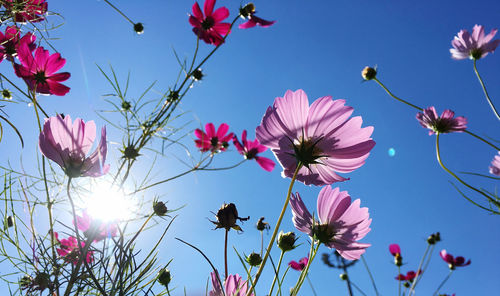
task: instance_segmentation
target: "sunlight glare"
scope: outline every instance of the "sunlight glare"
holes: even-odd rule
[[[117,188],[112,188],[105,186],[96,186],[89,195],[90,196],[85,197],[83,208],[87,209],[89,215],[104,222],[119,221],[117,222],[132,219],[134,208],[136,208],[136,204],[130,196],[126,196],[123,191]]]

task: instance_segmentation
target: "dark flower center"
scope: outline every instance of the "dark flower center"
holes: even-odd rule
[[[312,236],[316,239],[321,243],[327,244],[332,241],[336,233],[336,231],[333,226],[332,226],[328,224],[317,224],[313,226],[312,232]]]
[[[482,52],[479,48],[475,48],[477,49],[474,49],[470,51],[470,55],[473,59],[477,60],[481,58],[482,54]]]
[[[211,146],[214,147],[218,147],[219,141],[218,137],[212,137],[210,141],[211,142]]]
[[[322,137],[314,141],[310,139],[304,140],[300,140],[299,143],[293,143],[294,152],[294,156],[297,160],[299,162],[303,165],[308,168],[310,164],[318,164],[319,162],[315,161],[319,158],[327,156],[321,153],[323,152],[316,145],[321,141]]]
[[[452,123],[448,120],[442,118],[438,118],[432,128],[435,132],[444,133],[448,133],[450,130],[451,125],[452,127]]]
[[[258,152],[256,148],[252,148],[252,149],[248,151],[245,155],[245,158],[249,160],[254,159]]]
[[[5,53],[10,56],[12,56],[16,54],[16,50],[14,44],[11,44],[10,42],[4,45]]]
[[[207,30],[211,29],[214,25],[215,23],[214,19],[210,16],[208,16],[202,21],[201,25],[202,29],[206,31]]]
[[[41,70],[34,74],[34,80],[38,83],[45,83],[46,81],[45,71]]]

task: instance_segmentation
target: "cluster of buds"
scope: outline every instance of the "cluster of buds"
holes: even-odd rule
[[[440,234],[441,233],[437,232],[432,234],[427,238],[427,242],[429,245],[433,245],[440,241],[441,241]]]

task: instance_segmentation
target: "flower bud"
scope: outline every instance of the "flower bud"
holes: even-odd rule
[[[165,216],[168,211],[168,209],[164,202],[160,201],[153,201],[153,209],[155,214],[159,216]]]
[[[3,99],[10,100],[12,100],[12,94],[9,90],[5,89],[2,90],[2,95]]]
[[[252,252],[251,254],[247,256],[246,260],[250,265],[251,266],[259,266],[261,264],[262,260],[262,259],[259,253]]]
[[[286,252],[292,250],[296,247],[295,244],[296,240],[297,240],[296,236],[294,232],[289,232],[285,233],[282,231],[279,232],[277,243],[280,249],[284,252]]]
[[[408,282],[406,282],[402,285],[406,288],[409,288],[410,287],[410,283]]]
[[[249,17],[254,13],[255,13],[255,6],[253,3],[249,3],[242,7],[240,9],[240,16],[244,18],[248,18]]]
[[[127,111],[130,110],[131,107],[131,103],[127,101],[123,101],[121,105],[123,111]]]
[[[228,232],[232,228],[238,231],[242,231],[241,227],[236,224],[237,220],[244,221],[248,220],[250,217],[244,218],[238,217],[238,212],[234,203],[227,204],[225,202],[218,211],[216,215],[216,221],[210,221],[216,225],[215,229],[222,228],[226,229]]]
[[[169,94],[167,96],[167,102],[171,102],[176,101],[179,97],[179,93],[178,91],[174,91],[170,90]]]
[[[6,219],[6,226],[10,228],[11,227],[13,227],[14,223],[14,217],[12,216],[8,216]]]
[[[166,268],[162,268],[158,273],[157,279],[159,283],[166,287],[167,287],[171,280],[171,276],[170,271]]]
[[[440,233],[438,232],[436,233],[434,233],[430,235],[427,239],[427,241],[429,245],[433,245],[441,240],[440,235]]]
[[[339,274],[341,275],[339,276],[341,280],[347,280],[348,279],[348,275],[344,273],[341,273],[343,274]]]
[[[143,24],[139,22],[140,23],[135,23],[133,27],[134,31],[139,35],[144,33],[144,28]]]
[[[265,218],[263,217],[261,217],[258,221],[256,225],[257,230],[262,231],[266,229],[269,230],[270,228],[269,223],[265,222],[264,221]]]
[[[38,273],[33,281],[33,283],[36,288],[36,290],[42,291],[46,289],[50,284],[50,275],[44,272],[39,272],[41,273]]]
[[[403,265],[402,261],[402,257],[398,252],[394,257],[395,265],[397,266],[401,266]]]
[[[122,149],[123,156],[121,157],[130,160],[134,160],[140,155],[137,149],[136,149],[133,144],[129,145],[123,150]]]
[[[376,69],[372,68],[367,66],[362,70],[361,75],[365,80],[371,80],[375,78],[377,73]]]
[[[191,77],[196,81],[201,81],[204,76],[204,75],[201,69],[199,68],[197,69],[196,69],[191,73]]]

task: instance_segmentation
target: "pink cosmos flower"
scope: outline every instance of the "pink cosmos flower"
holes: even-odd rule
[[[66,61],[58,52],[49,56],[49,52],[42,47],[38,47],[35,51],[34,56],[27,45],[22,44],[18,49],[18,57],[22,65],[16,64],[14,66],[16,75],[22,78],[26,82],[30,89],[42,94],[50,94],[62,96],[69,92],[70,88],[60,83],[61,82],[66,80],[70,77],[70,73],[66,72],[58,73],[54,73],[65,65]]]
[[[349,260],[357,260],[371,244],[359,243],[357,241],[363,238],[371,230],[369,227],[372,221],[369,217],[368,208],[360,208],[360,200],[358,199],[351,204],[351,199],[346,191],[339,192],[339,188],[332,189],[330,186],[325,186],[318,195],[317,208],[319,219],[315,219],[313,224],[313,218],[303,202],[299,194],[293,195],[290,200],[290,204],[292,208],[294,226],[299,230],[307,234],[330,248],[335,248],[342,257]]]
[[[262,27],[268,27],[274,24],[277,21],[268,21],[255,16],[255,7],[253,3],[248,4],[242,8],[240,8],[240,16],[244,18],[249,19],[246,22],[239,25],[239,28],[242,29],[252,28],[258,25]]]
[[[107,173],[109,169],[109,165],[105,165],[107,151],[106,138],[106,127],[102,127],[100,141],[98,147],[90,156],[86,157],[94,142],[96,135],[96,127],[94,121],[85,122],[78,118],[72,123],[70,115],[66,115],[64,118],[60,115],[45,119],[43,130],[40,134],[39,139],[39,147],[43,155],[59,164],[64,171],[71,178],[83,176],[99,177]]]
[[[195,135],[198,139],[195,142],[196,146],[203,152],[211,151],[213,153],[221,152],[222,151],[226,151],[230,141],[233,137],[233,133],[225,134],[229,131],[229,127],[226,123],[222,123],[216,131],[213,123],[209,123],[205,125],[205,132],[199,129],[194,130]]]
[[[453,270],[456,267],[461,267],[465,266],[470,265],[471,261],[472,260],[467,260],[469,261],[465,262],[465,258],[461,256],[455,257],[454,257],[450,254],[444,249],[440,252],[440,255],[443,260],[449,264],[449,268]]]
[[[489,172],[494,175],[499,176],[500,176],[500,151],[498,151],[498,155],[496,155],[491,163],[491,165],[489,168]]]
[[[294,92],[288,90],[283,97],[277,97],[272,107],[268,107],[260,125],[256,129],[256,137],[260,143],[271,149],[284,169],[282,173],[283,177],[292,177],[299,161],[302,165],[296,179],[308,185],[327,185],[348,179],[336,174],[352,172],[363,165],[375,143],[370,137],[373,131],[373,126],[361,128],[362,118],[358,117],[349,118],[353,111],[352,107],[344,106],[345,100],[332,100],[331,96],[320,97],[309,106],[307,95],[300,89]]]
[[[238,274],[234,275],[229,275],[225,281],[224,286],[224,293],[217,278],[216,272],[211,272],[211,277],[213,289],[209,292],[209,296],[222,296],[225,294],[227,296],[245,296],[248,289],[248,285],[247,280],[243,282],[241,277]],[[253,293],[250,295],[254,295]]]
[[[399,245],[397,244],[391,244],[389,247],[389,249],[390,253],[394,256],[401,255],[401,250]]]
[[[60,247],[61,248],[55,248],[59,256],[63,257],[66,262],[70,262],[75,265],[79,262],[80,250],[78,246],[78,242],[75,237],[71,236],[66,239],[59,239],[57,232],[54,232],[55,237]],[[86,262],[89,263],[93,262],[93,251],[87,251],[86,258]],[[81,241],[81,247],[84,248],[85,246],[85,242]]]
[[[228,23],[223,23],[221,22],[229,16],[229,10],[224,6],[213,11],[216,0],[206,0],[204,4],[204,14],[201,10],[199,5],[196,1],[192,8],[192,15],[190,15],[189,20],[190,24],[194,27],[193,31],[197,36],[208,44],[212,44],[218,46],[224,43],[224,36],[230,32],[231,25]]]
[[[101,221],[93,219],[85,209],[82,213],[82,216],[76,216],[76,222],[78,229],[82,231],[86,237],[94,237],[94,242],[98,242],[108,237],[112,237],[116,236],[118,231],[117,224],[112,222],[105,223]]]
[[[471,34],[466,30],[461,30],[454,38],[451,43],[453,47],[450,49],[451,57],[454,59],[459,60],[468,58],[477,60],[485,56],[489,53],[493,53],[496,48],[500,43],[500,40],[498,39],[491,41],[497,32],[497,29],[492,29],[489,34],[485,36],[484,31],[484,27],[480,25],[475,25]]]
[[[302,271],[307,265],[308,261],[308,257],[304,257],[300,259],[299,262],[297,262],[293,260],[288,263],[289,266],[293,269],[298,271]]]
[[[425,109],[424,108],[422,113],[417,113],[416,117],[420,124],[425,128],[429,128],[429,135],[440,133],[462,132],[466,130],[467,119],[461,116],[454,118],[454,112],[448,109],[444,110],[438,118],[435,108],[432,106]]]
[[[23,37],[20,37],[21,33],[20,29],[15,26],[10,26],[5,29],[5,34],[0,32],[0,62],[5,58],[10,61],[14,61],[13,57],[17,55],[18,50],[24,43],[31,52],[35,50],[36,46],[35,42],[36,40],[36,36],[30,32],[26,33]]]
[[[265,170],[270,172],[274,169],[275,163],[270,159],[265,157],[257,156],[257,154],[265,151],[268,149],[263,145],[261,145],[257,139],[253,140],[255,141],[247,140],[247,132],[245,129],[242,133],[242,143],[239,142],[237,136],[234,136],[233,143],[240,154],[244,156],[247,160],[255,159],[258,164]]]
[[[418,272],[412,271],[407,272],[407,274],[406,275],[400,274],[395,278],[396,280],[403,281],[407,281],[412,282],[416,277],[422,273],[422,272],[420,269]]]
[[[48,6],[46,0],[6,0],[2,1],[4,6],[14,17],[14,21],[23,23],[28,22],[34,23],[39,22],[45,19],[44,16],[46,14]]]

